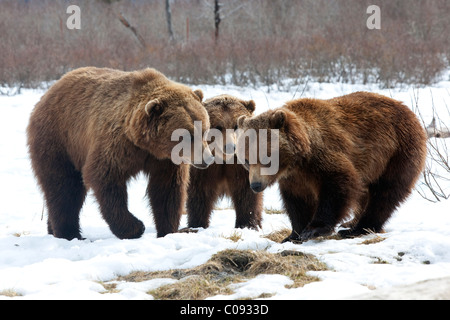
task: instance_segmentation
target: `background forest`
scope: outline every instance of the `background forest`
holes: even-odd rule
[[[450,25],[448,21],[450,14],[450,0],[389,1],[385,0],[222,0],[121,0],[117,1],[95,0],[60,1],[44,0],[0,0],[0,86],[19,87],[36,87],[47,81],[55,80],[71,69],[88,65],[126,70],[155,67],[174,80],[195,84],[230,84],[252,86],[277,84],[282,90],[287,77],[303,82],[307,79],[321,82],[378,83],[385,87],[412,84],[426,85],[437,81],[449,66],[450,56]],[[372,3],[381,7],[381,30],[369,30],[365,24],[368,18],[367,9]],[[65,26],[69,16],[66,12],[68,5],[78,5],[81,10],[81,30],[70,30]]]

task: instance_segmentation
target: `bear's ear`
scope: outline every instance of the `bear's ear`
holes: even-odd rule
[[[255,111],[256,107],[256,102],[255,104],[254,100],[249,100],[251,101],[244,101],[244,105],[248,111],[249,110],[252,114]]]
[[[240,117],[239,117],[237,121],[238,128],[243,128],[244,123],[247,118],[248,117],[244,115]]]
[[[147,115],[151,116],[152,114],[155,115],[161,115],[162,111],[163,111],[163,107],[159,100],[158,99],[154,99],[147,103],[144,109],[147,114]]]
[[[280,129],[284,126],[286,119],[286,115],[284,111],[280,110],[278,111],[276,111],[272,116],[269,121],[270,127],[274,129]]]
[[[195,95],[200,99],[200,102],[202,102],[204,97],[202,90],[198,89],[194,91]]]

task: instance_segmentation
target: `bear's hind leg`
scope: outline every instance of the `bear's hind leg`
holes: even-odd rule
[[[385,224],[392,215],[398,206],[410,195],[416,181],[421,172],[421,168],[420,164],[405,157],[396,156],[390,161],[384,174],[375,182],[369,186],[369,200],[366,210],[361,215],[360,219],[355,227],[347,232],[347,236],[357,236],[371,232],[382,232]]]
[[[54,235],[55,237],[69,240],[76,239],[81,239],[79,219],[79,214],[86,196],[86,189],[83,183],[82,177],[80,172],[76,171],[72,164],[68,161],[64,163],[52,163],[47,162],[49,169],[45,170],[45,174],[38,176],[39,181],[45,196],[48,212],[48,233]]]
[[[369,192],[368,188],[366,188],[364,193],[360,198],[357,205],[353,210],[353,219],[344,223],[343,222],[340,226],[341,228],[345,228],[345,230],[341,230],[339,231],[339,235],[343,237],[352,236],[350,235],[352,231],[357,225],[362,215],[363,215],[367,208],[369,201]]]
[[[383,231],[383,226],[390,217],[400,203],[409,195],[410,191],[399,186],[395,183],[382,179],[369,186],[370,194],[369,203],[366,210],[362,214],[357,224],[350,230],[340,232],[341,236],[353,237],[358,236],[372,232],[378,233]]]

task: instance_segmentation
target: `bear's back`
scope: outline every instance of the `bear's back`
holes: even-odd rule
[[[396,100],[377,94],[365,92],[358,92],[328,100],[310,99],[302,99],[288,103],[286,107],[304,120],[305,124],[309,127],[310,133],[315,132],[313,141],[319,148],[333,152],[341,152],[348,155],[359,172],[364,172],[364,180],[370,180],[384,170],[393,155],[401,150],[416,149],[423,149],[426,139],[423,128],[415,115],[407,106]]]

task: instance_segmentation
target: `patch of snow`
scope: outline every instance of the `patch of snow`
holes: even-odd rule
[[[247,297],[257,298],[264,294],[274,294],[270,299],[339,299],[367,293],[374,288],[386,288],[450,276],[450,221],[449,200],[436,203],[429,202],[415,192],[387,224],[385,234],[380,234],[385,240],[370,244],[362,244],[376,235],[370,235],[360,238],[343,240],[309,241],[300,245],[275,243],[261,236],[291,226],[287,215],[263,215],[263,226],[261,231],[234,230],[234,210],[216,210],[212,216],[211,227],[194,234],[173,234],[161,239],[156,239],[156,232],[148,203],[144,196],[147,183],[143,176],[131,181],[128,187],[130,210],[147,225],[142,239],[122,241],[114,237],[99,213],[95,199],[90,193],[81,213],[81,223],[84,241],[66,241],[47,235],[46,213],[44,209],[43,198],[32,173],[26,145],[26,128],[31,111],[44,91],[23,89],[20,95],[10,97],[0,96],[0,192],[2,199],[0,210],[0,299],[153,299],[146,292],[177,280],[167,279],[156,279],[140,283],[117,283],[117,292],[107,293],[101,282],[110,281],[121,275],[126,275],[134,271],[156,271],[195,267],[204,263],[216,253],[225,249],[262,250],[273,252],[296,250],[314,255],[329,267],[331,271],[309,272],[322,280],[301,288],[287,289],[292,280],[280,275],[261,275],[247,282],[232,286],[235,292],[232,296],[217,296],[213,299],[237,299]],[[340,84],[308,83],[302,97],[329,98],[360,90],[377,92],[403,101],[414,110],[418,104],[425,123],[430,122],[436,112],[449,127],[450,117],[447,106],[450,95],[450,82],[443,81],[436,85],[420,89],[380,89],[375,86]],[[267,92],[267,88],[252,89],[229,86],[201,86],[206,98],[225,93],[257,101],[257,113],[280,106],[294,97],[299,98],[303,89],[291,92]],[[279,209],[283,207],[275,185],[265,192],[265,207]],[[4,297],[1,292],[11,290],[22,296],[12,298]],[[236,243],[226,238],[237,232],[242,236]],[[218,206],[229,207],[229,200],[222,200]],[[182,217],[181,227],[186,226],[186,216]]]

